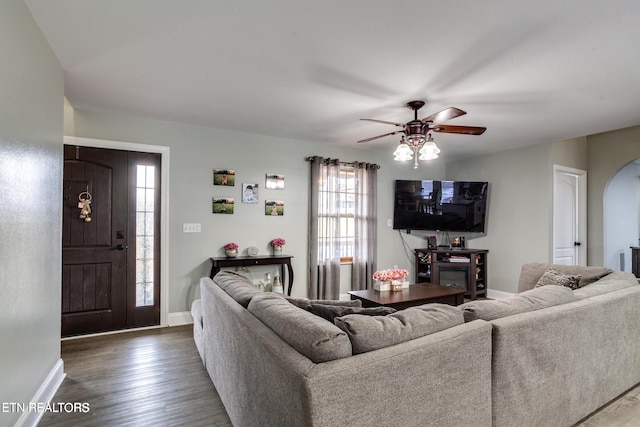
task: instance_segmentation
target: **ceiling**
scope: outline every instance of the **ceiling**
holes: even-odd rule
[[[482,136],[434,134],[436,142],[448,157],[464,157],[513,147],[572,138],[640,124],[640,1],[568,0],[508,1],[352,0],[301,1],[297,0],[24,0],[65,71],[65,95],[75,109],[124,114],[281,137],[366,148],[396,147],[399,134],[363,144],[355,144],[359,140],[397,129],[392,126],[358,120],[372,118],[405,123],[414,117],[403,105],[414,99],[427,101],[419,118],[455,105],[468,113],[447,123],[488,127]]]

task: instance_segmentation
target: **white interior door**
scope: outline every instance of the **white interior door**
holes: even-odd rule
[[[568,265],[586,265],[587,244],[586,239],[586,171],[562,166],[554,165],[553,200],[553,263]]]

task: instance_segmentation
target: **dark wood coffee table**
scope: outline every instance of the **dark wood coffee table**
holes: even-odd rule
[[[349,291],[351,300],[361,299],[363,307],[385,306],[394,308],[398,310],[428,303],[443,303],[456,306],[464,303],[464,295],[465,291],[457,288],[436,285],[429,283],[422,283],[409,286],[399,291],[378,291],[373,289],[356,291]]]

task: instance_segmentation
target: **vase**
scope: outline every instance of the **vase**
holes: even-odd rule
[[[236,249],[229,249],[225,250],[226,257],[234,258],[238,256],[238,250]]]
[[[276,256],[282,255],[282,246],[273,246],[273,255]]]

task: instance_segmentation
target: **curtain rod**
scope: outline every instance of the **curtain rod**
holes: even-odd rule
[[[340,165],[349,166],[353,166],[357,163],[367,163],[369,162],[346,162],[338,160],[339,159],[324,158],[325,161],[337,161]],[[315,156],[310,156],[305,158],[306,161],[313,161],[313,160]],[[372,165],[377,169],[380,169],[380,165],[374,163],[368,163]]]

